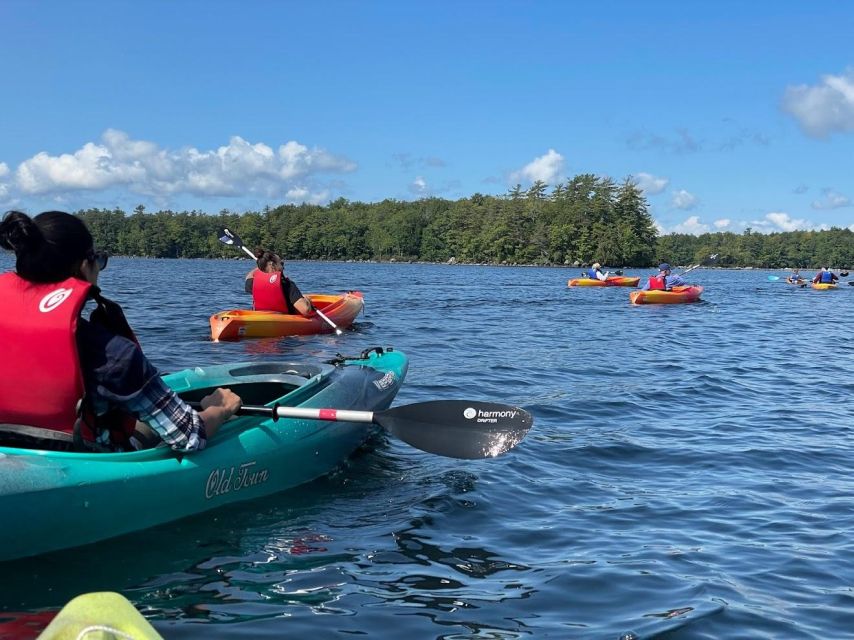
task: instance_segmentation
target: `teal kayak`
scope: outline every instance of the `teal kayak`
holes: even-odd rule
[[[4,526],[0,528],[0,562],[87,544],[164,523],[229,504],[273,494],[312,480],[333,470],[365,441],[374,427],[365,423],[242,415],[228,421],[202,451],[180,456],[167,447],[124,453],[76,453],[0,447],[0,509],[4,514]],[[405,377],[409,360],[403,353],[376,348],[351,359],[340,358],[330,363],[256,362],[189,369],[165,375],[164,380],[186,401],[198,401],[216,387],[230,387],[248,405],[346,409],[376,411],[389,408]]]

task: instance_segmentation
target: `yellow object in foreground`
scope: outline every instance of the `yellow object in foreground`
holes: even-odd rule
[[[39,640],[164,640],[151,625],[126,598],[115,592],[95,592],[81,595],[69,601],[38,637]]]

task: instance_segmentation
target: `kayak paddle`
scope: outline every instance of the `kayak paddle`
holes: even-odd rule
[[[223,228],[219,235],[219,239],[222,243],[230,246],[234,246],[241,249],[247,253],[253,260],[257,259],[251,250],[244,245],[241,239],[238,235],[227,228]],[[335,331],[336,335],[342,335],[343,331],[328,317],[316,307],[314,310],[322,320],[323,320]]]
[[[770,275],[767,277],[769,281],[775,281],[780,280],[780,276]]]
[[[678,274],[680,277],[702,266],[709,266],[716,262],[718,258],[718,254],[712,254],[707,258],[703,260],[699,263],[692,266],[688,268],[684,271],[682,273]]]
[[[523,439],[534,423],[531,414],[521,408],[500,403],[463,400],[437,400],[404,405],[377,412],[354,410],[278,406],[242,406],[236,414],[270,416],[274,421],[282,418],[373,423],[415,448],[441,456],[465,459],[477,459],[495,457],[509,451]]]

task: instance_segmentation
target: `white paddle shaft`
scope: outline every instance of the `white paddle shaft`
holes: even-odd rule
[[[292,407],[280,407],[275,408],[276,415],[281,418],[305,418],[332,421],[361,422],[359,423],[372,423],[374,414],[369,411],[347,410],[323,408],[319,409],[312,408]]]

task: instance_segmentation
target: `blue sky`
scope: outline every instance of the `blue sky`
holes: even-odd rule
[[[454,2],[90,1],[0,0],[2,79],[0,90],[0,206],[36,213],[47,208],[133,207],[240,211],[300,201],[415,199],[432,195],[454,199],[479,193],[502,194],[518,181],[525,187],[538,178],[551,184],[580,173],[635,178],[644,190],[661,231],[772,231],[854,225],[854,4],[842,2]]]

